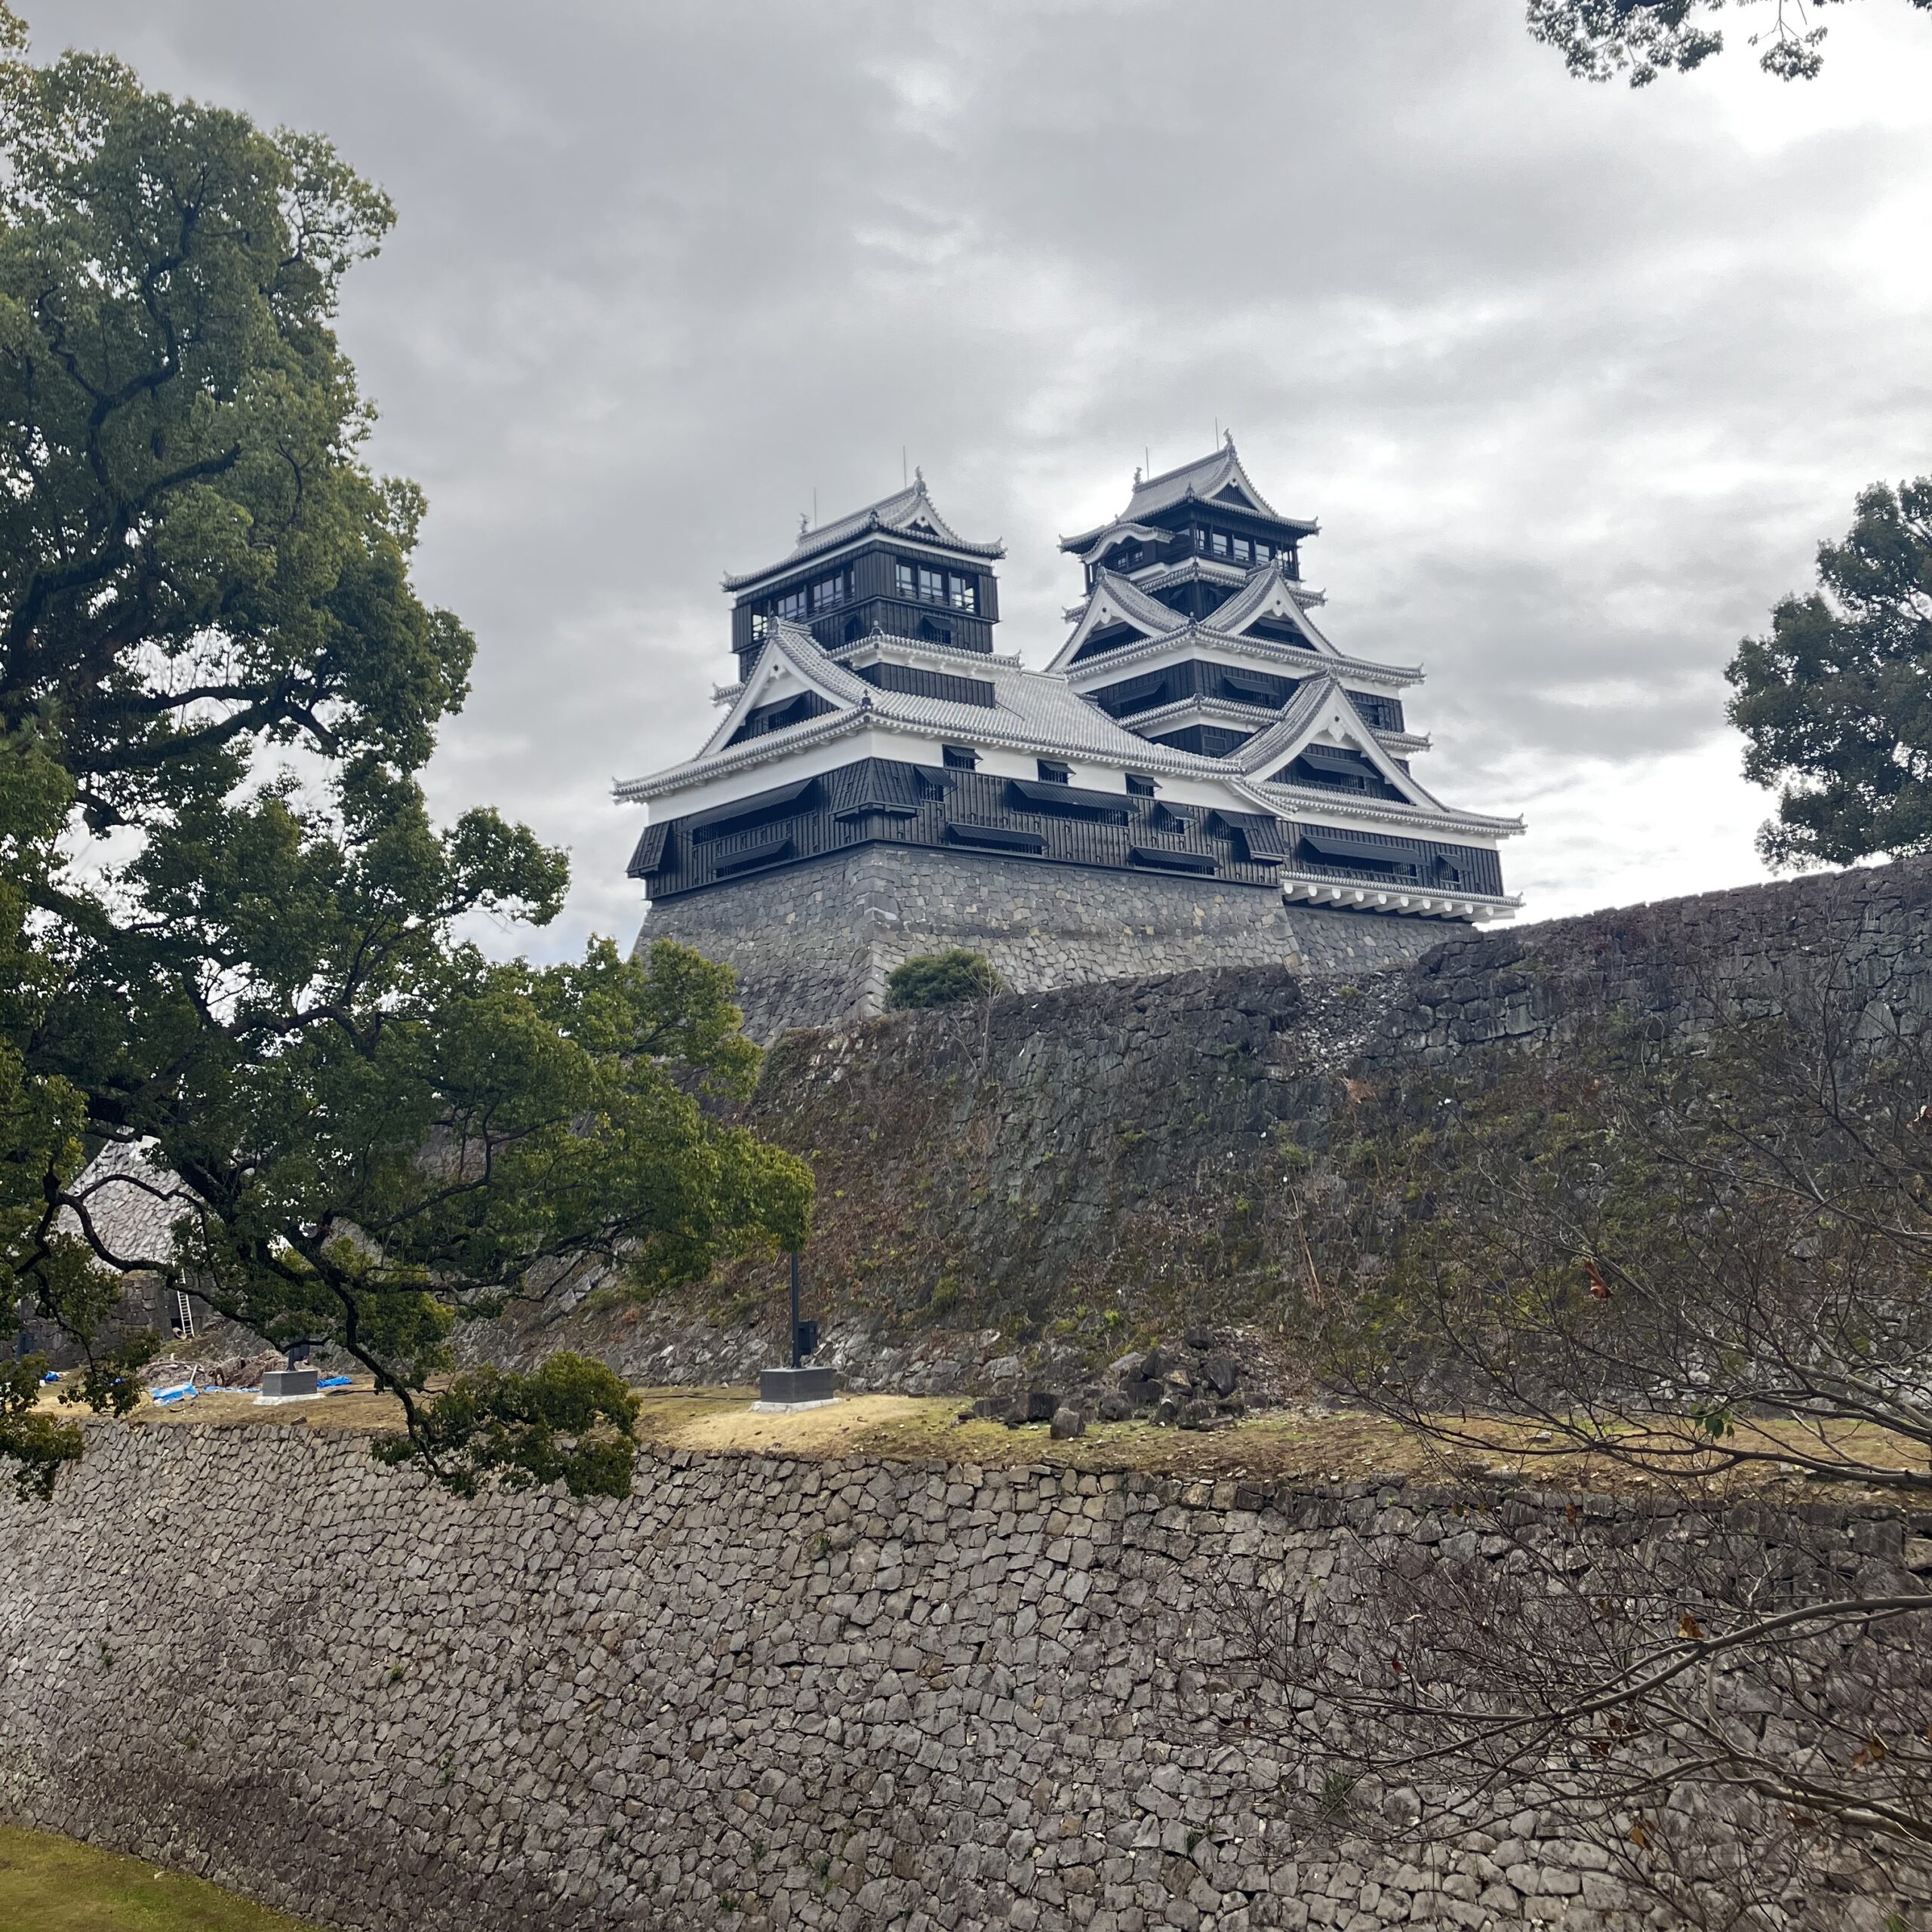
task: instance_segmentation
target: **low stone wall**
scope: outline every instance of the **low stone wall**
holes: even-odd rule
[[[1269,966],[1306,974],[1361,973],[1415,958],[1443,938],[1439,921],[1287,905],[1277,888],[905,848],[881,844],[669,901],[649,911],[638,943],[673,937],[734,967],[749,1033],[766,1041],[788,1027],[863,1020],[884,1011],[886,976],[906,958],[959,945],[986,955],[1016,992],[1209,967]]]
[[[371,1463],[364,1441],[274,1426],[98,1428],[51,1506],[0,1501],[0,1813],[168,1863],[353,1932],[593,1932],[593,1928],[970,1927],[1248,1932],[1252,1927],[1514,1927],[1526,1918],[1597,1927],[1617,1897],[1601,1851],[1540,1836],[1534,1814],[1430,1868],[1298,1840],[1269,1804],[1278,1774],[1233,1724],[1189,1728],[1169,1715],[1176,1670],[1217,1660],[1211,1593],[1278,1563],[1300,1588],[1320,1587],[1352,1531],[1386,1551],[1427,1552],[1459,1530],[1423,1493],[1368,1483],[1297,1490],[1060,1470],[800,1463],[647,1452],[631,1500],[576,1504],[550,1494],[461,1501]],[[1810,1511],[1843,1537],[1847,1575],[1896,1568],[1908,1521]],[[1515,1506],[1558,1520],[1565,1499]]]

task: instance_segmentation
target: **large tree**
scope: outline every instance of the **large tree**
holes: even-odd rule
[[[1735,693],[1728,715],[1747,738],[1746,776],[1780,790],[1779,814],[1759,834],[1760,849],[1773,863],[1847,863],[1870,855],[1932,851],[1932,476],[1893,488],[1877,484],[1860,496],[1854,524],[1844,542],[1820,546],[1817,592],[1778,604],[1769,635],[1743,641],[1727,672]]]
[[[125,1404],[135,1352],[115,1343],[109,1318],[117,1254],[72,1182],[103,1139],[150,1146],[158,1192],[178,1176],[197,1204],[177,1222],[172,1269],[221,1312],[276,1343],[302,1337],[342,1348],[403,1398],[413,1449],[459,1483],[490,1467],[548,1476],[577,1437],[591,1445],[569,1472],[589,1487],[628,1480],[598,1445],[629,1427],[623,1389],[604,1371],[469,1384],[438,1415],[423,1396],[452,1324],[599,1266],[644,1284],[693,1276],[724,1251],[801,1237],[811,1184],[799,1163],[721,1121],[707,1097],[744,1092],[755,1068],[722,971],[672,946],[633,964],[603,942],[565,966],[493,962],[457,932],[478,911],[542,923],[558,912],[568,881],[563,857],[484,808],[434,825],[417,777],[466,691],[474,643],[455,616],[423,603],[409,577],[423,500],[414,485],[373,475],[361,454],[371,416],[332,327],[339,284],[390,226],[390,205],[315,137],[263,132],[241,114],[149,92],[116,60],[82,54],[32,65],[20,22],[0,8],[0,1293],[26,1295],[86,1352],[88,1400]],[[23,1372],[0,1398],[0,1449],[43,1476],[78,1440],[35,1407]]]
[[[1528,0],[1527,19],[1532,37],[1558,50],[1573,75],[1601,82],[1623,75],[1633,88],[1646,85],[1664,72],[1691,71],[1724,49],[1724,37],[1718,17],[1728,11],[1742,17],[1749,29],[1746,38],[1765,72],[1787,80],[1813,78],[1820,70],[1828,27],[1812,17],[1817,11],[1843,0]],[[1921,9],[1932,8],[1932,0],[1906,0]]]

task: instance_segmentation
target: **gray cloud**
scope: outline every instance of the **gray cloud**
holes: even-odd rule
[[[718,574],[779,554],[814,497],[826,516],[897,485],[904,448],[961,528],[1007,539],[1005,644],[1041,659],[1077,581],[1053,540],[1115,509],[1136,463],[1181,461],[1232,422],[1262,487],[1325,527],[1310,558],[1338,639],[1431,670],[1412,712],[1438,738],[1428,782],[1460,802],[1534,815],[1509,866],[1540,912],[1754,876],[1748,829],[1761,811],[1721,737],[1722,664],[1872,479],[1932,469],[1925,236],[1932,192],[1932,27],[1903,8],[1849,10],[1811,91],[1777,88],[1743,60],[1637,94],[1576,85],[1496,0],[1232,0],[1189,9],[1138,5],[493,5],[342,0],[325,11],[226,0],[67,0],[33,8],[37,44],[109,46],[158,85],[325,132],[398,200],[403,220],[383,258],[352,278],[343,330],[383,416],[374,455],[430,491],[422,580],[479,633],[476,691],[433,768],[441,807],[491,798],[574,849],[577,885],[555,948],[636,921],[622,866],[635,825],[608,801],[608,781],[685,755],[707,724],[709,685],[729,669]]]

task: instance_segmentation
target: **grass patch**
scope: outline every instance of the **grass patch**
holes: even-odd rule
[[[998,1466],[1048,1464],[1092,1472],[1136,1470],[1184,1478],[1340,1480],[1385,1475],[1511,1475],[1552,1487],[1637,1491],[1678,1484],[1696,1472],[1680,1458],[1660,1457],[1650,1470],[1586,1455],[1529,1420],[1460,1420],[1469,1440],[1449,1446],[1367,1413],[1303,1405],[1262,1411],[1222,1432],[1204,1434],[1156,1427],[1147,1421],[1091,1425],[1080,1440],[1051,1442],[1044,1425],[1014,1430],[991,1422],[957,1420],[963,1398],[870,1395],[843,1398],[833,1407],[790,1417],[754,1415],[750,1387],[640,1387],[638,1435],[643,1442],[702,1451]],[[166,1411],[144,1402],[130,1420],[137,1426],[295,1426],[346,1433],[394,1431],[401,1426],[400,1405],[360,1379],[352,1393],[306,1404],[258,1407],[252,1395],[208,1396]],[[1918,1447],[1869,1425],[1808,1426],[1769,1421],[1742,1423],[1727,1447],[1748,1441],[1777,1454],[1781,1445],[1838,1451],[1872,1463],[1923,1470]],[[1718,1483],[1726,1493],[1790,1491],[1815,1497],[1822,1492],[1774,1461],[1737,1469]]]
[[[0,1927],[33,1928],[33,1932],[316,1932],[316,1928],[186,1875],[158,1871],[147,1862],[47,1833],[0,1825]]]

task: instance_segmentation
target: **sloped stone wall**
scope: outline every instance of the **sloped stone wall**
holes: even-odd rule
[[[594,1932],[601,1927],[1087,1928],[1088,1932],[1246,1932],[1260,1927],[1603,1926],[1619,1895],[1601,1852],[1541,1835],[1534,1810],[1452,1857],[1405,1861],[1298,1839],[1268,1802],[1278,1774],[1235,1722],[1179,1719],[1171,1690],[1179,1669],[1217,1664],[1214,1592],[1278,1562],[1305,1589],[1331,1580],[1349,1534],[1425,1555],[1464,1524],[1399,1483],[1290,1489],[1025,1468],[819,1463],[647,1453],[632,1500],[575,1504],[552,1494],[461,1502],[372,1463],[361,1440],[269,1426],[98,1429],[51,1506],[0,1502],[0,1814],[137,1852],[353,1932]],[[1848,1576],[1892,1577],[1912,1522],[1880,1509],[1830,1516]],[[1518,1514],[1559,1520],[1565,1499],[1522,1499]]]
[[[1260,964],[1100,980],[956,1008],[789,1032],[771,1049],[749,1119],[759,1131],[811,1161],[819,1183],[807,1290],[831,1358],[861,1386],[947,1392],[974,1387],[980,1365],[1023,1345],[1065,1352],[1072,1380],[1121,1352],[1124,1337],[1259,1318],[1303,1273],[1296,1202],[1358,1094],[1404,1067],[1571,1044],[1583,1027],[1607,1014],[1674,1035],[1814,1000],[1827,984],[1875,1024],[1932,1012],[1932,860],[1850,869],[1441,941],[1414,962],[1309,974]],[[694,1300],[568,1312],[464,1333],[462,1346],[478,1357],[524,1361],[555,1346],[583,1349],[650,1381],[728,1380],[778,1357],[784,1297],[771,1269],[730,1268]],[[1382,931],[1398,923],[1336,915],[1353,928]]]

